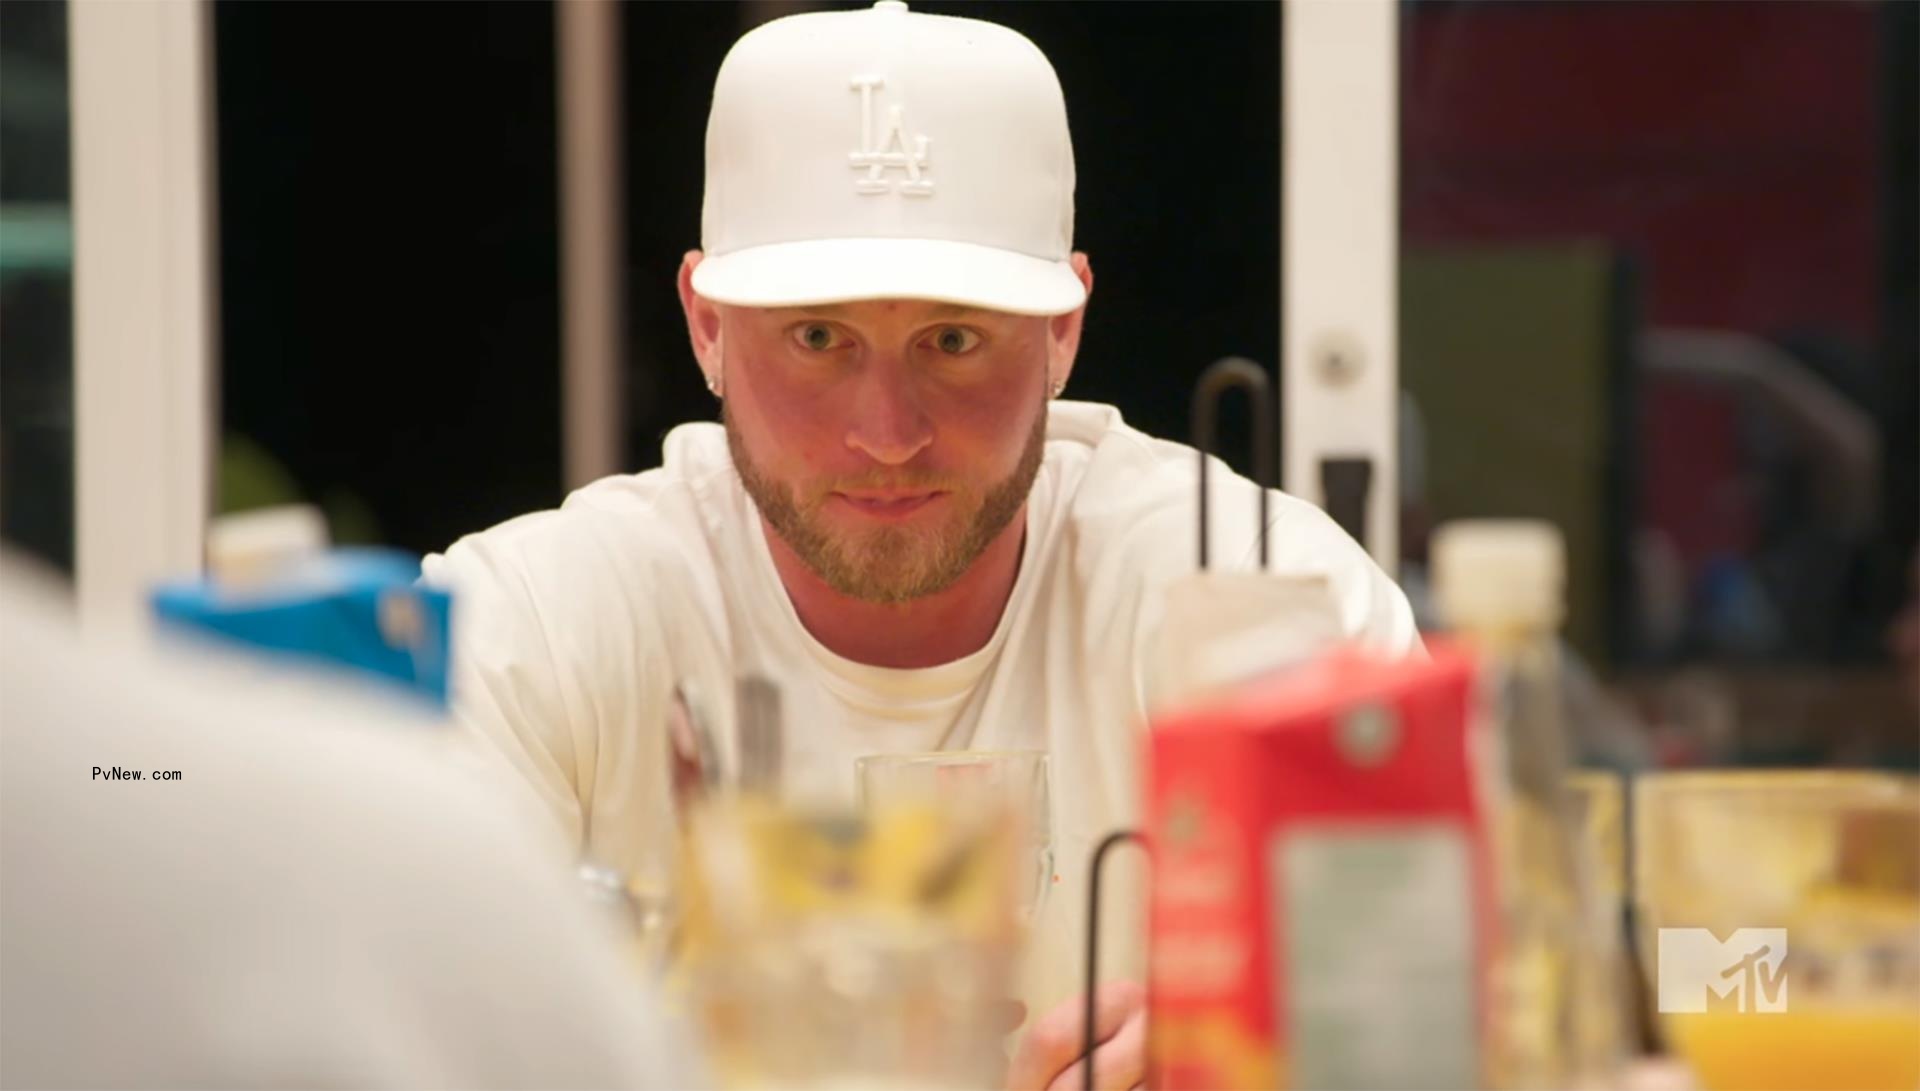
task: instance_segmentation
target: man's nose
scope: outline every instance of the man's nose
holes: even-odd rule
[[[928,446],[934,437],[931,422],[924,411],[907,368],[900,361],[884,360],[869,366],[858,380],[846,441],[848,446],[883,464],[893,466],[904,465]]]

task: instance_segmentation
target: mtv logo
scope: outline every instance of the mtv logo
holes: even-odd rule
[[[1785,1012],[1788,996],[1784,960],[1787,953],[1787,930],[1783,928],[1738,928],[1723,942],[1706,928],[1661,928],[1658,932],[1658,1010],[1663,1013],[1701,1013],[1709,1010],[1709,994],[1725,999],[1731,997],[1736,1011],[1744,1013]]]

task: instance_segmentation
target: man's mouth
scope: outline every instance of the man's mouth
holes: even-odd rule
[[[945,497],[947,493],[937,490],[854,490],[845,492],[832,492],[830,496],[866,516],[883,519],[901,519],[912,515]]]

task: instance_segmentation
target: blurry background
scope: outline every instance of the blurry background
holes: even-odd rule
[[[66,10],[63,3],[0,4],[0,537],[70,572],[73,550],[72,241],[70,215]]]
[[[1916,12],[1913,2],[1501,3],[1430,1],[1399,6],[1401,576],[1418,599],[1427,527],[1463,515],[1545,516],[1566,532],[1573,562],[1568,640],[1620,699],[1651,722],[1662,761],[1914,763],[1920,690],[1891,633],[1915,577],[1917,360]],[[256,4],[211,5],[219,350],[215,511],[304,498],[325,507],[339,540],[385,542],[420,552],[564,496],[559,41],[553,4]],[[1281,284],[1315,272],[1281,268],[1281,10],[1268,3],[919,4],[919,9],[985,16],[1022,30],[1051,57],[1067,91],[1079,168],[1078,235],[1100,278],[1071,396],[1112,402],[1145,431],[1184,439],[1186,390],[1203,366],[1228,353],[1277,366]],[[6,539],[71,571],[75,546],[67,6],[46,0],[7,0],[0,9],[0,523]],[[761,3],[625,4],[619,11],[621,366],[619,446],[625,470],[657,465],[660,437],[672,424],[715,414],[688,356],[671,278],[682,251],[697,245],[705,104],[715,66],[741,30],[801,5]]]

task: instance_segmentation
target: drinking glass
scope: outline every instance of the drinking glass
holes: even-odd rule
[[[867,810],[926,805],[952,814],[1000,815],[1015,823],[1020,869],[1014,884],[1014,913],[1024,929],[1036,918],[1053,879],[1048,755],[1038,750],[987,751],[982,750],[869,755],[856,760],[861,804]]]
[[[1640,949],[1663,1034],[1708,1091],[1829,1091],[1840,1088],[1920,1088],[1920,777],[1864,772],[1752,771],[1665,773],[1640,777],[1634,791],[1634,881]]]

